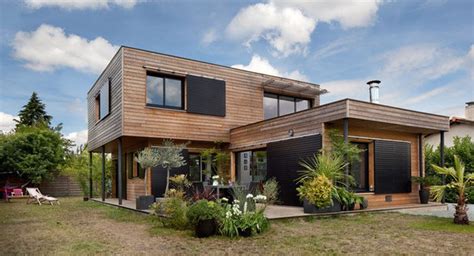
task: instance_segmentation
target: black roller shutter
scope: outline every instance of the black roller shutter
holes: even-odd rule
[[[188,75],[186,80],[187,84],[187,112],[194,113],[209,115],[220,116],[225,116],[226,112],[226,90],[225,81],[207,78]]]
[[[269,178],[273,177],[278,181],[280,188],[280,192],[279,199],[286,205],[294,205],[298,206],[302,204],[299,200],[296,191],[297,185],[295,181],[299,176],[298,171],[303,169],[299,164],[299,162],[313,156],[316,153],[322,148],[322,142],[321,135],[314,135],[310,136],[286,140],[267,144],[267,174]]]
[[[374,171],[375,181],[375,193],[378,194],[403,193],[411,192],[411,171],[410,144],[405,142],[385,141],[380,141],[378,140],[374,142],[374,155],[375,167]]]
[[[156,197],[163,197],[165,191],[166,185],[166,169],[165,169],[161,167],[154,167],[156,168],[152,168],[151,178],[152,186],[152,194]],[[171,177],[177,174],[188,174],[189,172],[189,168],[188,164],[186,164],[186,165],[179,168],[174,168],[170,170],[170,177]],[[183,156],[187,163],[189,160],[189,157],[188,150],[183,150]]]

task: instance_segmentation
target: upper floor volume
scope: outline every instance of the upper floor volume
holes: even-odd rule
[[[217,141],[230,142],[230,129],[256,122],[297,112],[319,106],[319,95],[326,92],[319,85],[305,82],[248,71],[215,64],[122,46],[88,92],[88,109],[89,149],[94,150],[122,136],[153,138],[168,138],[195,141]]]

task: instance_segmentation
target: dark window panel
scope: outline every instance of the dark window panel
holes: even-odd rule
[[[180,80],[169,78],[165,78],[165,104],[163,105],[173,107],[182,108],[182,81]]]
[[[308,109],[310,108],[310,101],[305,99],[300,99],[296,98],[295,101],[296,99],[296,112]]]
[[[295,112],[295,101],[293,97],[281,96],[279,96],[279,116],[280,116],[293,113]]]
[[[146,103],[149,104],[160,105],[164,105],[164,82],[163,78],[154,76],[147,75],[147,92]]]

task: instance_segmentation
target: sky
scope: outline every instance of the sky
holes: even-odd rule
[[[123,45],[306,81],[319,84],[330,92],[321,97],[321,104],[344,98],[369,99],[367,80],[380,79],[380,103],[399,107],[463,118],[465,102],[474,101],[474,1],[464,0],[387,1],[381,0],[286,1],[274,0],[260,2],[254,1],[128,0],[2,0],[0,4],[0,131],[9,131],[15,126],[13,120],[35,90],[45,104],[47,112],[53,116],[53,124],[63,123],[64,135],[80,144],[87,141],[86,96],[87,92],[119,47]]]

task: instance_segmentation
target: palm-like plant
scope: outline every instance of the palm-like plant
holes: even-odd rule
[[[305,169],[300,172],[300,176],[297,180],[297,182],[302,183],[308,179],[312,179],[318,176],[325,176],[336,186],[346,186],[350,185],[345,183],[346,178],[350,184],[354,183],[354,178],[350,175],[345,175],[344,169],[347,164],[344,160],[343,157],[336,154],[332,154],[331,152],[325,152],[320,154],[314,154],[314,156],[306,160],[300,161],[300,165]]]
[[[465,192],[466,188],[474,184],[474,173],[465,174],[465,166],[460,160],[457,155],[454,155],[454,167],[440,167],[436,165],[432,164],[433,169],[436,173],[449,176],[452,180],[451,182],[445,185],[431,186],[431,193],[434,199],[439,202],[443,199],[447,189],[456,189],[458,193],[458,197],[455,214],[454,215],[454,223],[459,224],[469,224],[469,218],[468,220]]]

